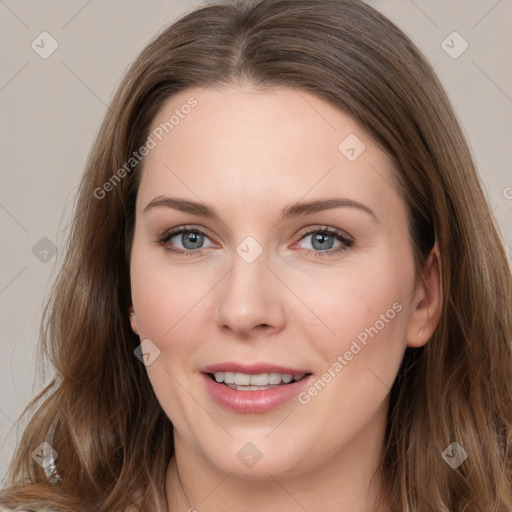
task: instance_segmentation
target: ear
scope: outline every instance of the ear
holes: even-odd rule
[[[413,307],[409,321],[406,338],[408,347],[419,347],[425,345],[433,333],[439,321],[441,315],[443,302],[442,286],[441,261],[438,247],[436,243],[427,260],[419,278],[414,294]]]
[[[137,335],[139,334],[139,330],[135,312],[132,304],[129,308],[130,322],[131,326],[134,333]]]

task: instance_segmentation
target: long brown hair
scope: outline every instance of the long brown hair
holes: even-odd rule
[[[226,85],[246,81],[262,88],[280,86],[309,91],[352,116],[395,161],[402,194],[407,205],[417,267],[421,269],[435,241],[440,251],[444,302],[442,315],[434,335],[422,349],[408,348],[391,393],[385,452],[381,465],[393,510],[411,512],[512,511],[512,278],[502,242],[480,184],[468,146],[445,93],[429,64],[405,34],[377,11],[357,0],[265,0],[239,2],[231,1],[199,8],[182,18],[155,38],[132,65],[112,102],[92,150],[80,187],[67,253],[44,315],[41,350],[57,370],[54,379],[26,408],[32,413],[9,471],[9,488],[0,493],[0,500],[8,505],[41,510],[44,504],[56,510],[123,511],[135,506],[142,511],[166,510],[163,478],[173,451],[172,425],[158,403],[144,368],[133,352],[140,342],[130,329],[128,310],[130,302],[129,258],[134,222],[134,206],[142,163],[118,171],[147,140],[153,117],[170,96],[194,86]],[[54,466],[60,479],[51,478],[30,455],[44,441],[52,423],[55,427],[51,445],[57,453]],[[444,461],[441,453],[454,441],[468,453],[468,459],[455,470]]]

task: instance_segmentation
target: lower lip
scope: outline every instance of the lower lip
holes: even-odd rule
[[[282,385],[260,391],[239,391],[218,383],[210,378],[208,374],[202,374],[208,391],[216,403],[230,410],[240,413],[262,413],[270,411],[280,406],[295,397],[306,387],[313,376],[309,375],[298,381],[286,385]]]

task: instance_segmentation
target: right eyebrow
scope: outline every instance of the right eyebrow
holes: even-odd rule
[[[196,202],[178,198],[173,198],[165,196],[158,196],[149,202],[142,212],[145,212],[156,207],[166,207],[200,216],[211,218],[219,218],[216,212],[211,208],[203,204]]]

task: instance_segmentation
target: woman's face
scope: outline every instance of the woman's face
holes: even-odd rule
[[[148,375],[161,406],[174,425],[177,456],[183,455],[224,472],[257,478],[313,471],[339,455],[354,459],[383,443],[389,393],[407,345],[417,344],[415,313],[419,299],[405,207],[394,181],[392,161],[351,118],[313,95],[288,89],[272,89],[262,92],[247,85],[220,89],[190,89],[170,99],[155,118],[136,203],[136,225],[131,260],[131,281],[134,312],[131,323],[143,343]]]

